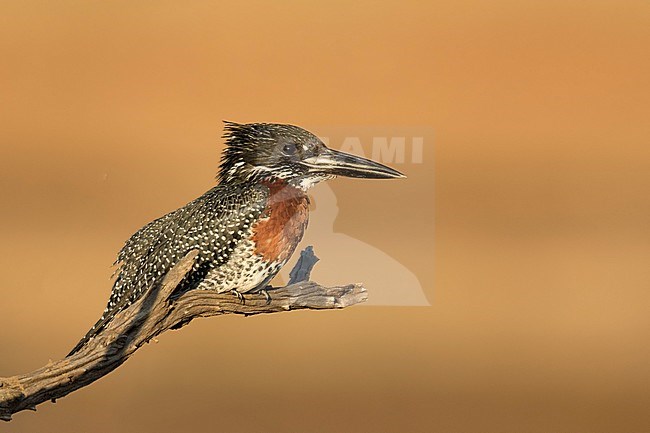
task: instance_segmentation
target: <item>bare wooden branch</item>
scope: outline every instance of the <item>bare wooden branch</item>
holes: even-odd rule
[[[167,274],[160,287],[150,288],[143,297],[115,317],[104,330],[77,353],[27,374],[4,378],[0,377],[0,419],[10,421],[13,414],[26,409],[35,410],[38,404],[60,398],[97,380],[120,366],[141,346],[165,331],[182,327],[195,318],[229,314],[249,315],[279,312],[300,309],[330,309],[343,308],[367,300],[367,292],[360,284],[332,287],[324,287],[310,281],[294,282],[294,277],[307,279],[317,259],[311,250],[306,249],[292,272],[292,284],[272,290],[270,303],[262,294],[246,295],[244,304],[235,296],[229,293],[220,294],[212,291],[192,290],[175,299],[169,298],[191,268],[197,255],[196,251],[190,252]]]
[[[311,270],[312,270],[314,266],[320,259],[314,254],[312,246],[307,246],[301,253],[295,267],[291,270],[290,275],[289,285],[303,281],[306,281],[310,279]]]

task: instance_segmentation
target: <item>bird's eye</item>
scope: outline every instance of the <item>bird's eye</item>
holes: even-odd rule
[[[288,143],[283,146],[283,153],[289,156],[292,156],[296,154],[297,150],[295,143]]]

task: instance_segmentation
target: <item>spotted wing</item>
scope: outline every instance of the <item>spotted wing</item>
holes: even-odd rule
[[[210,269],[220,266],[228,261],[229,256],[237,247],[253,222],[264,212],[269,193],[268,188],[262,186],[242,189],[235,186],[223,186],[219,185],[185,206],[151,222],[136,232],[125,244],[118,255],[116,277],[108,304],[101,318],[71,352],[73,353],[83,346],[86,342],[104,328],[114,315],[134,302],[150,287],[161,282],[168,271],[190,251],[195,249],[199,251],[193,270],[182,284],[186,289],[195,287]]]

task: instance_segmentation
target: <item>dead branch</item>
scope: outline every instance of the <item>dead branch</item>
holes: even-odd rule
[[[318,259],[308,246],[292,271],[290,285],[269,291],[271,298],[269,304],[262,294],[246,295],[244,304],[235,296],[229,293],[220,294],[212,291],[200,290],[189,291],[174,299],[170,297],[183,278],[191,269],[197,254],[194,250],[187,255],[167,274],[159,287],[152,287],[135,303],[117,315],[100,334],[93,339],[77,353],[27,374],[4,378],[0,376],[0,419],[10,421],[13,414],[26,409],[36,410],[36,406],[44,402],[61,398],[74,391],[88,385],[117,368],[144,344],[169,329],[178,329],[198,317],[207,317],[225,314],[239,314],[248,315],[279,312],[300,309],[331,309],[342,308],[365,301],[368,295],[360,283],[334,287],[324,287],[308,280],[311,270]]]

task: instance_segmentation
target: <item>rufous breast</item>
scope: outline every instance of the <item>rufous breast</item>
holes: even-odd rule
[[[270,192],[265,211],[259,221],[252,226],[253,238],[255,245],[255,253],[263,257],[265,261],[272,263],[285,263],[293,253],[296,247],[301,240],[308,223],[309,199],[305,192],[284,182],[278,181],[264,184],[269,188]]]

